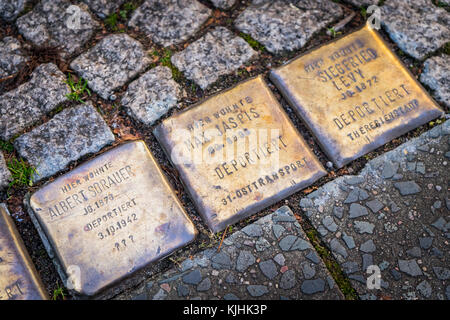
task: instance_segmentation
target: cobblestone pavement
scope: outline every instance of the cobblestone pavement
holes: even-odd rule
[[[449,116],[450,17],[448,1],[416,0],[357,1],[305,0],[72,0],[0,0],[0,202],[6,204],[50,297],[61,287],[61,281],[27,212],[24,200],[43,186],[88,160],[129,140],[143,139],[148,146],[200,234],[194,242],[109,288],[99,298],[138,299],[450,299],[449,268],[449,171],[450,151],[449,121],[437,119],[414,130],[338,170],[324,154],[315,138],[268,79],[269,72],[301,54],[361,28],[371,16],[367,6],[379,4],[380,34],[409,70]],[[261,74],[310,148],[328,171],[328,175],[307,188],[286,198],[233,226],[221,244],[220,235],[211,233],[198,214],[175,169],[152,133],[162,120],[238,83]],[[367,289],[368,266],[377,266],[381,272],[381,289]],[[73,292],[66,290],[68,298],[78,298]]]

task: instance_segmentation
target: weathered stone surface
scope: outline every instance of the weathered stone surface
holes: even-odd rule
[[[104,121],[92,105],[88,104],[66,109],[55,115],[53,119],[46,123],[21,136],[15,140],[14,145],[20,156],[28,160],[36,169],[37,173],[33,175],[33,180],[38,181],[51,176],[66,168],[69,163],[76,160],[85,155],[98,152],[102,148],[107,145],[112,143],[115,139],[113,134]]]
[[[43,285],[22,241],[10,216],[7,208],[5,204],[0,204],[0,300],[44,300],[48,299]]]
[[[241,31],[250,35],[265,46],[267,50],[273,53],[296,50],[304,46],[311,37],[326,26],[331,22],[342,15],[343,11],[339,5],[327,0],[309,0],[305,1],[293,0],[276,0],[274,1],[260,1],[256,4],[254,3],[244,10],[241,14],[235,21],[235,26]]]
[[[8,140],[36,122],[44,115],[54,109],[60,104],[68,100],[66,96],[70,91],[68,87],[64,82],[66,78],[56,65],[51,63],[38,66],[32,73],[30,81],[19,86],[19,87],[0,96],[0,137],[4,140]]]
[[[67,0],[42,0],[34,7],[32,11],[18,18],[16,23],[19,31],[27,40],[38,46],[50,46],[57,47],[61,50],[61,54],[66,57],[78,52],[82,47],[93,35],[95,30],[100,26],[91,16],[89,12],[80,6],[73,5]]]
[[[129,22],[129,27],[134,27],[147,35],[150,39],[158,44],[166,47],[171,45],[180,43],[186,40],[194,34],[208,18],[211,14],[211,10],[202,4],[195,0],[147,0],[134,12]]]
[[[424,65],[424,69],[420,77],[420,81],[429,87],[433,90],[433,95],[437,101],[443,104],[448,108],[450,108],[450,56],[443,54],[443,55],[430,58],[425,61]]]
[[[184,73],[186,77],[199,85],[202,89],[206,88],[217,80],[222,75],[226,75],[237,69],[257,54],[250,46],[250,45],[241,38],[236,36],[226,28],[222,27],[217,27],[201,38],[190,44],[187,48],[180,52],[173,55],[171,61],[178,69]]]
[[[170,110],[171,108],[175,107],[181,94],[180,86],[173,80],[171,71],[168,67],[158,66],[145,73],[138,79],[132,82],[128,87],[121,101],[122,104],[126,109],[129,115],[147,125],[151,125]]]
[[[180,173],[180,177],[186,186],[199,212],[211,230],[216,232],[305,187],[324,175],[325,171],[293,126],[261,76],[239,83],[236,87],[212,97],[193,107],[164,120],[154,131],[156,137]],[[262,236],[256,243],[257,250],[264,250],[271,245]],[[278,221],[292,221],[293,217],[277,215]],[[234,150],[227,153],[225,158],[224,150]],[[228,121],[236,122],[236,126]]]
[[[55,263],[63,280],[75,270],[80,276],[72,279],[74,291],[83,295],[94,295],[103,289],[153,262],[157,261],[190,242],[195,238],[196,230],[149,150],[143,141],[134,141],[119,146],[85,163],[48,184],[31,196],[29,203],[31,208],[30,212],[39,226],[44,230],[41,236],[47,245],[51,257],[58,253]],[[202,278],[198,270],[193,270],[181,279],[183,283],[201,285]],[[154,292],[150,297],[164,298],[166,294]],[[168,284],[163,284],[161,288],[168,291]],[[203,283],[201,288],[206,288],[208,283]],[[178,295],[177,290],[172,290],[172,294]]]
[[[0,0],[0,18],[6,21],[11,22],[23,11],[25,6],[27,2],[27,0]]]
[[[21,44],[18,40],[12,37],[4,37],[0,42],[0,79],[2,79],[15,74],[19,72],[25,63],[29,59],[24,53],[22,49]]]
[[[438,49],[450,40],[450,14],[443,8],[439,8],[433,4],[431,0],[397,0],[395,1],[387,1],[381,8],[382,17],[381,22],[393,41],[405,52],[415,58],[421,60],[431,53]],[[415,20],[415,24],[410,22]]]
[[[8,186],[10,181],[11,181],[11,174],[7,167],[3,153],[0,150],[0,191],[7,187]]]
[[[241,230],[234,233],[224,240],[217,254],[217,246],[198,253],[186,261],[190,261],[191,269],[183,271],[182,267],[175,266],[171,269],[148,280],[153,286],[143,285],[145,295],[151,298],[161,290],[164,284],[167,294],[162,298],[169,299],[234,299],[273,299],[277,300],[287,298],[296,300],[307,299],[343,299],[342,295],[329,274],[324,264],[308,240],[306,235],[297,222],[287,221],[275,221],[278,214],[295,218],[291,210],[287,207],[282,207],[275,212],[256,221],[249,226],[258,226],[263,232],[262,236],[272,245],[264,251],[257,251],[255,245],[257,238],[248,235]],[[282,253],[279,244],[280,240],[274,236],[272,230],[275,225],[283,226],[286,235],[308,242],[308,248],[304,250],[294,250]],[[142,288],[133,292],[120,294],[117,299],[129,299],[142,294]],[[226,263],[227,267],[218,269],[214,266],[219,261],[216,257],[220,254],[228,257]],[[195,269],[195,282],[187,284],[183,279],[194,272]],[[179,289],[180,285],[186,286],[179,295]],[[187,265],[184,261],[181,265]]]
[[[236,2],[236,0],[211,0],[211,1],[215,7],[222,9],[230,9]]]
[[[125,34],[114,34],[103,39],[92,48],[75,59],[70,65],[72,69],[85,79],[88,80],[88,86],[103,98],[114,100],[113,92],[146,68],[150,62],[149,58],[143,48],[142,44]]]
[[[377,5],[379,2],[379,0],[344,0],[344,1],[349,3],[355,6],[359,7],[364,6]]]
[[[367,26],[342,38],[312,51],[293,60],[286,65],[272,71],[270,76],[281,92],[317,138],[322,148],[338,168],[383,145],[387,142],[443,114],[439,107],[417,81],[405,68],[399,59],[393,54],[377,32]],[[384,175],[394,177],[396,171],[394,165],[389,165]]]
[[[103,19],[105,18],[117,10],[126,0],[82,0],[83,2],[87,4],[92,11],[101,18]]]
[[[325,218],[332,215],[335,207],[344,208],[342,219],[333,219],[337,227],[334,233],[329,229],[322,239],[328,246],[362,299],[380,299],[388,297],[392,299],[445,299],[445,291],[449,283],[449,275],[448,262],[449,256],[447,232],[450,228],[450,213],[442,203],[449,197],[447,189],[439,186],[446,186],[448,181],[448,160],[444,155],[450,148],[450,119],[441,125],[368,162],[358,175],[363,178],[358,187],[367,191],[370,196],[365,202],[372,212],[356,218],[354,222],[350,219],[350,207],[357,203],[344,204],[351,190],[346,188],[349,177],[340,177],[326,184],[306,197],[311,201],[300,201],[301,206],[316,229],[329,224]],[[381,288],[377,290],[368,289],[366,282],[370,275],[365,272],[370,265],[379,266],[381,273]],[[386,163],[393,163],[402,176],[400,180],[395,180],[383,174]],[[412,160],[423,163],[429,170],[425,175],[417,171],[408,169],[408,163]],[[421,194],[411,194],[409,188],[399,192],[399,183],[414,186],[414,190],[422,189]],[[382,203],[387,204],[396,203],[395,211],[389,204],[382,209]],[[440,201],[442,205],[434,205]]]

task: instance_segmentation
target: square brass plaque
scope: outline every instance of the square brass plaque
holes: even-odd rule
[[[377,32],[366,26],[360,30],[348,35],[341,39],[323,46],[293,60],[287,64],[271,72],[271,79],[317,138],[323,149],[339,168],[395,138],[443,114],[442,111],[390,49]]]
[[[44,288],[32,262],[20,237],[5,205],[1,203],[0,208],[0,300],[46,300],[47,296]]]
[[[55,253],[72,289],[84,295],[94,295],[107,286],[154,261],[166,256],[194,239],[197,232],[168,183],[168,182],[143,141],[136,141],[119,146],[89,161],[57,179],[32,195],[30,205]]]
[[[198,210],[212,231],[216,232],[264,208],[311,184],[327,173],[310,150],[285,113],[262,78],[258,77],[242,83],[231,89],[214,96],[185,111],[166,119],[155,130],[155,135],[178,170]]]

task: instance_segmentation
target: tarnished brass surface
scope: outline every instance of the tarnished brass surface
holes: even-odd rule
[[[30,199],[30,204],[55,252],[68,280],[69,285],[76,291],[84,295],[94,295],[110,284],[163,257],[193,240],[197,232],[144,142],[137,141],[124,144],[109,151],[80,166],[39,190]]]
[[[41,281],[18,233],[5,205],[0,203],[0,300],[44,300],[48,299]]]
[[[318,139],[323,149],[336,165],[340,167],[395,138],[443,114],[443,112],[390,49],[378,33],[367,25],[360,30],[310,52],[271,72],[271,79]]]
[[[323,168],[294,127],[262,78],[258,77],[244,82],[229,90],[214,96],[183,112],[166,119],[155,130],[155,135],[178,170],[198,210],[212,231],[217,232],[232,224],[309,185],[327,173]]]

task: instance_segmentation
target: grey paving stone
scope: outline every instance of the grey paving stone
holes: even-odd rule
[[[121,101],[123,107],[127,110],[128,114],[137,120],[147,125],[151,125],[168,112],[171,108],[175,107],[181,94],[180,86],[173,80],[171,71],[168,67],[158,66],[145,73],[138,79],[130,83]]]
[[[11,180],[12,177],[10,172],[8,169],[3,153],[0,150],[0,191],[1,191],[6,188]]]
[[[250,45],[241,38],[236,36],[226,28],[222,27],[216,27],[201,38],[190,44],[187,48],[180,52],[173,55],[171,61],[178,69],[184,73],[186,77],[199,85],[202,89],[206,88],[217,80],[222,75],[226,75],[239,68],[257,54],[250,46]]]
[[[363,6],[377,5],[379,2],[379,0],[344,0],[344,1],[349,3],[353,5],[358,7]]]
[[[0,0],[0,18],[6,21],[10,22],[16,19],[17,16],[24,10],[25,6],[28,1],[26,0]]]
[[[443,46],[446,42],[450,41],[450,14],[443,8],[439,8],[434,5],[431,0],[398,0],[394,1],[387,1],[381,8],[382,17],[381,22],[393,41],[406,53],[417,59],[422,60],[429,54]]]
[[[92,105],[88,104],[66,109],[55,115],[53,119],[46,123],[21,136],[15,140],[14,145],[20,156],[24,158],[37,169],[37,173],[33,177],[34,182],[51,176],[66,168],[69,163],[76,160],[85,155],[98,152],[103,147],[115,141],[114,135]]]
[[[138,8],[134,12],[129,22],[129,27],[134,27],[148,36],[153,41],[158,44],[166,47],[174,44],[178,44],[186,40],[194,34],[208,18],[211,14],[211,10],[202,4],[195,0],[147,0]]]
[[[201,272],[197,269],[188,273],[182,277],[182,281],[187,284],[192,284],[196,285],[200,283],[202,281],[202,277]]]
[[[286,252],[282,251],[276,243],[280,242],[273,233],[272,227],[275,223],[284,227],[286,236],[294,236],[290,248],[300,240],[307,241],[307,237],[303,230],[294,222],[288,221],[276,222],[276,217],[295,217],[289,207],[281,207],[277,211],[258,220],[248,226],[257,226],[254,230],[262,230],[262,235],[258,238],[253,236],[253,232],[247,233],[242,230],[235,232],[224,240],[218,253],[218,246],[199,252],[189,259],[193,262],[192,269],[184,272],[182,266],[173,268],[148,280],[150,282],[160,283],[165,279],[174,279],[166,283],[169,287],[165,286],[166,299],[191,299],[195,298],[204,299],[273,299],[277,300],[283,297],[290,299],[342,299],[343,296],[333,281],[324,281],[331,277],[326,267],[310,244],[308,250],[297,249]],[[243,245],[255,242],[263,238],[271,245],[263,251],[258,251],[255,246]],[[187,275],[194,272],[190,270],[196,270],[195,284],[187,284],[184,280]],[[129,299],[142,293],[138,291],[119,295],[117,299]],[[148,297],[153,297],[158,294],[159,286],[152,286],[147,291]],[[210,263],[203,267],[197,263],[206,258]],[[306,281],[313,281],[305,286],[302,291],[302,284]],[[180,284],[187,287],[180,289]]]
[[[117,10],[126,0],[81,0],[88,5],[91,10],[92,11],[101,18],[103,19],[105,18]]]
[[[25,63],[28,59],[23,50],[20,42],[16,39],[12,37],[6,37],[0,40],[0,79],[2,79],[15,74],[19,72]]]
[[[447,185],[448,175],[445,153],[449,151],[450,119],[437,126],[427,132],[368,162],[358,175],[364,178],[358,187],[367,191],[369,198],[364,202],[374,214],[370,213],[359,217],[352,221],[344,212],[343,219],[334,219],[337,226],[336,232],[323,235],[322,239],[330,248],[333,255],[349,277],[351,283],[362,299],[378,299],[384,297],[395,299],[445,299],[450,273],[448,265],[449,255],[447,234],[450,227],[450,217],[445,202],[448,197],[448,189],[435,187]],[[352,189],[340,187],[347,185],[348,177],[338,177],[307,196],[310,201],[308,208],[304,208],[311,223],[317,230],[322,226],[324,217],[332,215],[335,207],[343,207],[347,211],[351,205],[344,203]],[[381,290],[371,290],[367,288],[366,281],[370,275],[365,270],[372,265],[378,265],[381,272]],[[382,173],[386,163],[398,163],[397,172],[403,174],[402,181],[397,181]],[[408,170],[408,164],[411,160],[422,162],[427,169],[425,174],[412,170]],[[439,200],[442,205],[435,205]],[[346,255],[341,247],[345,248]]]
[[[349,218],[357,218],[359,217],[368,215],[368,211],[366,207],[362,206],[357,203],[352,203],[350,206],[349,214]]]
[[[247,34],[264,45],[269,52],[275,53],[296,50],[304,46],[311,37],[325,27],[334,20],[340,17],[343,12],[340,6],[328,0],[275,0],[273,1],[259,1],[255,2],[243,11],[234,22],[237,29]]]
[[[448,108],[450,108],[450,56],[445,54],[433,57],[426,60],[424,64],[424,69],[420,77],[420,81],[426,85],[433,90],[433,95],[436,100],[441,103]]]
[[[395,188],[399,190],[400,194],[404,196],[406,195],[410,195],[419,193],[421,190],[420,186],[415,182],[413,181],[404,181],[406,182],[402,182],[394,183]]]
[[[81,6],[73,5],[67,0],[42,0],[34,7],[32,11],[18,18],[16,23],[19,31],[27,40],[38,46],[49,46],[58,47],[61,51],[62,56],[66,57],[78,52],[83,46],[93,35],[95,31],[100,25],[95,21],[87,10]]]
[[[19,87],[0,96],[0,137],[4,140],[8,140],[21,132],[26,128],[38,121],[42,116],[56,108],[60,104],[68,100],[66,96],[70,91],[68,87],[64,82],[66,79],[65,75],[52,63],[39,65],[33,72],[29,81],[19,86]]]
[[[236,0],[211,0],[211,1],[215,7],[222,9],[230,9],[236,2]]]
[[[113,92],[141,72],[149,65],[150,61],[141,43],[125,34],[114,34],[103,39],[92,48],[75,59],[69,66],[82,77],[88,81],[88,86],[95,92],[99,94],[102,98],[114,100]]]

